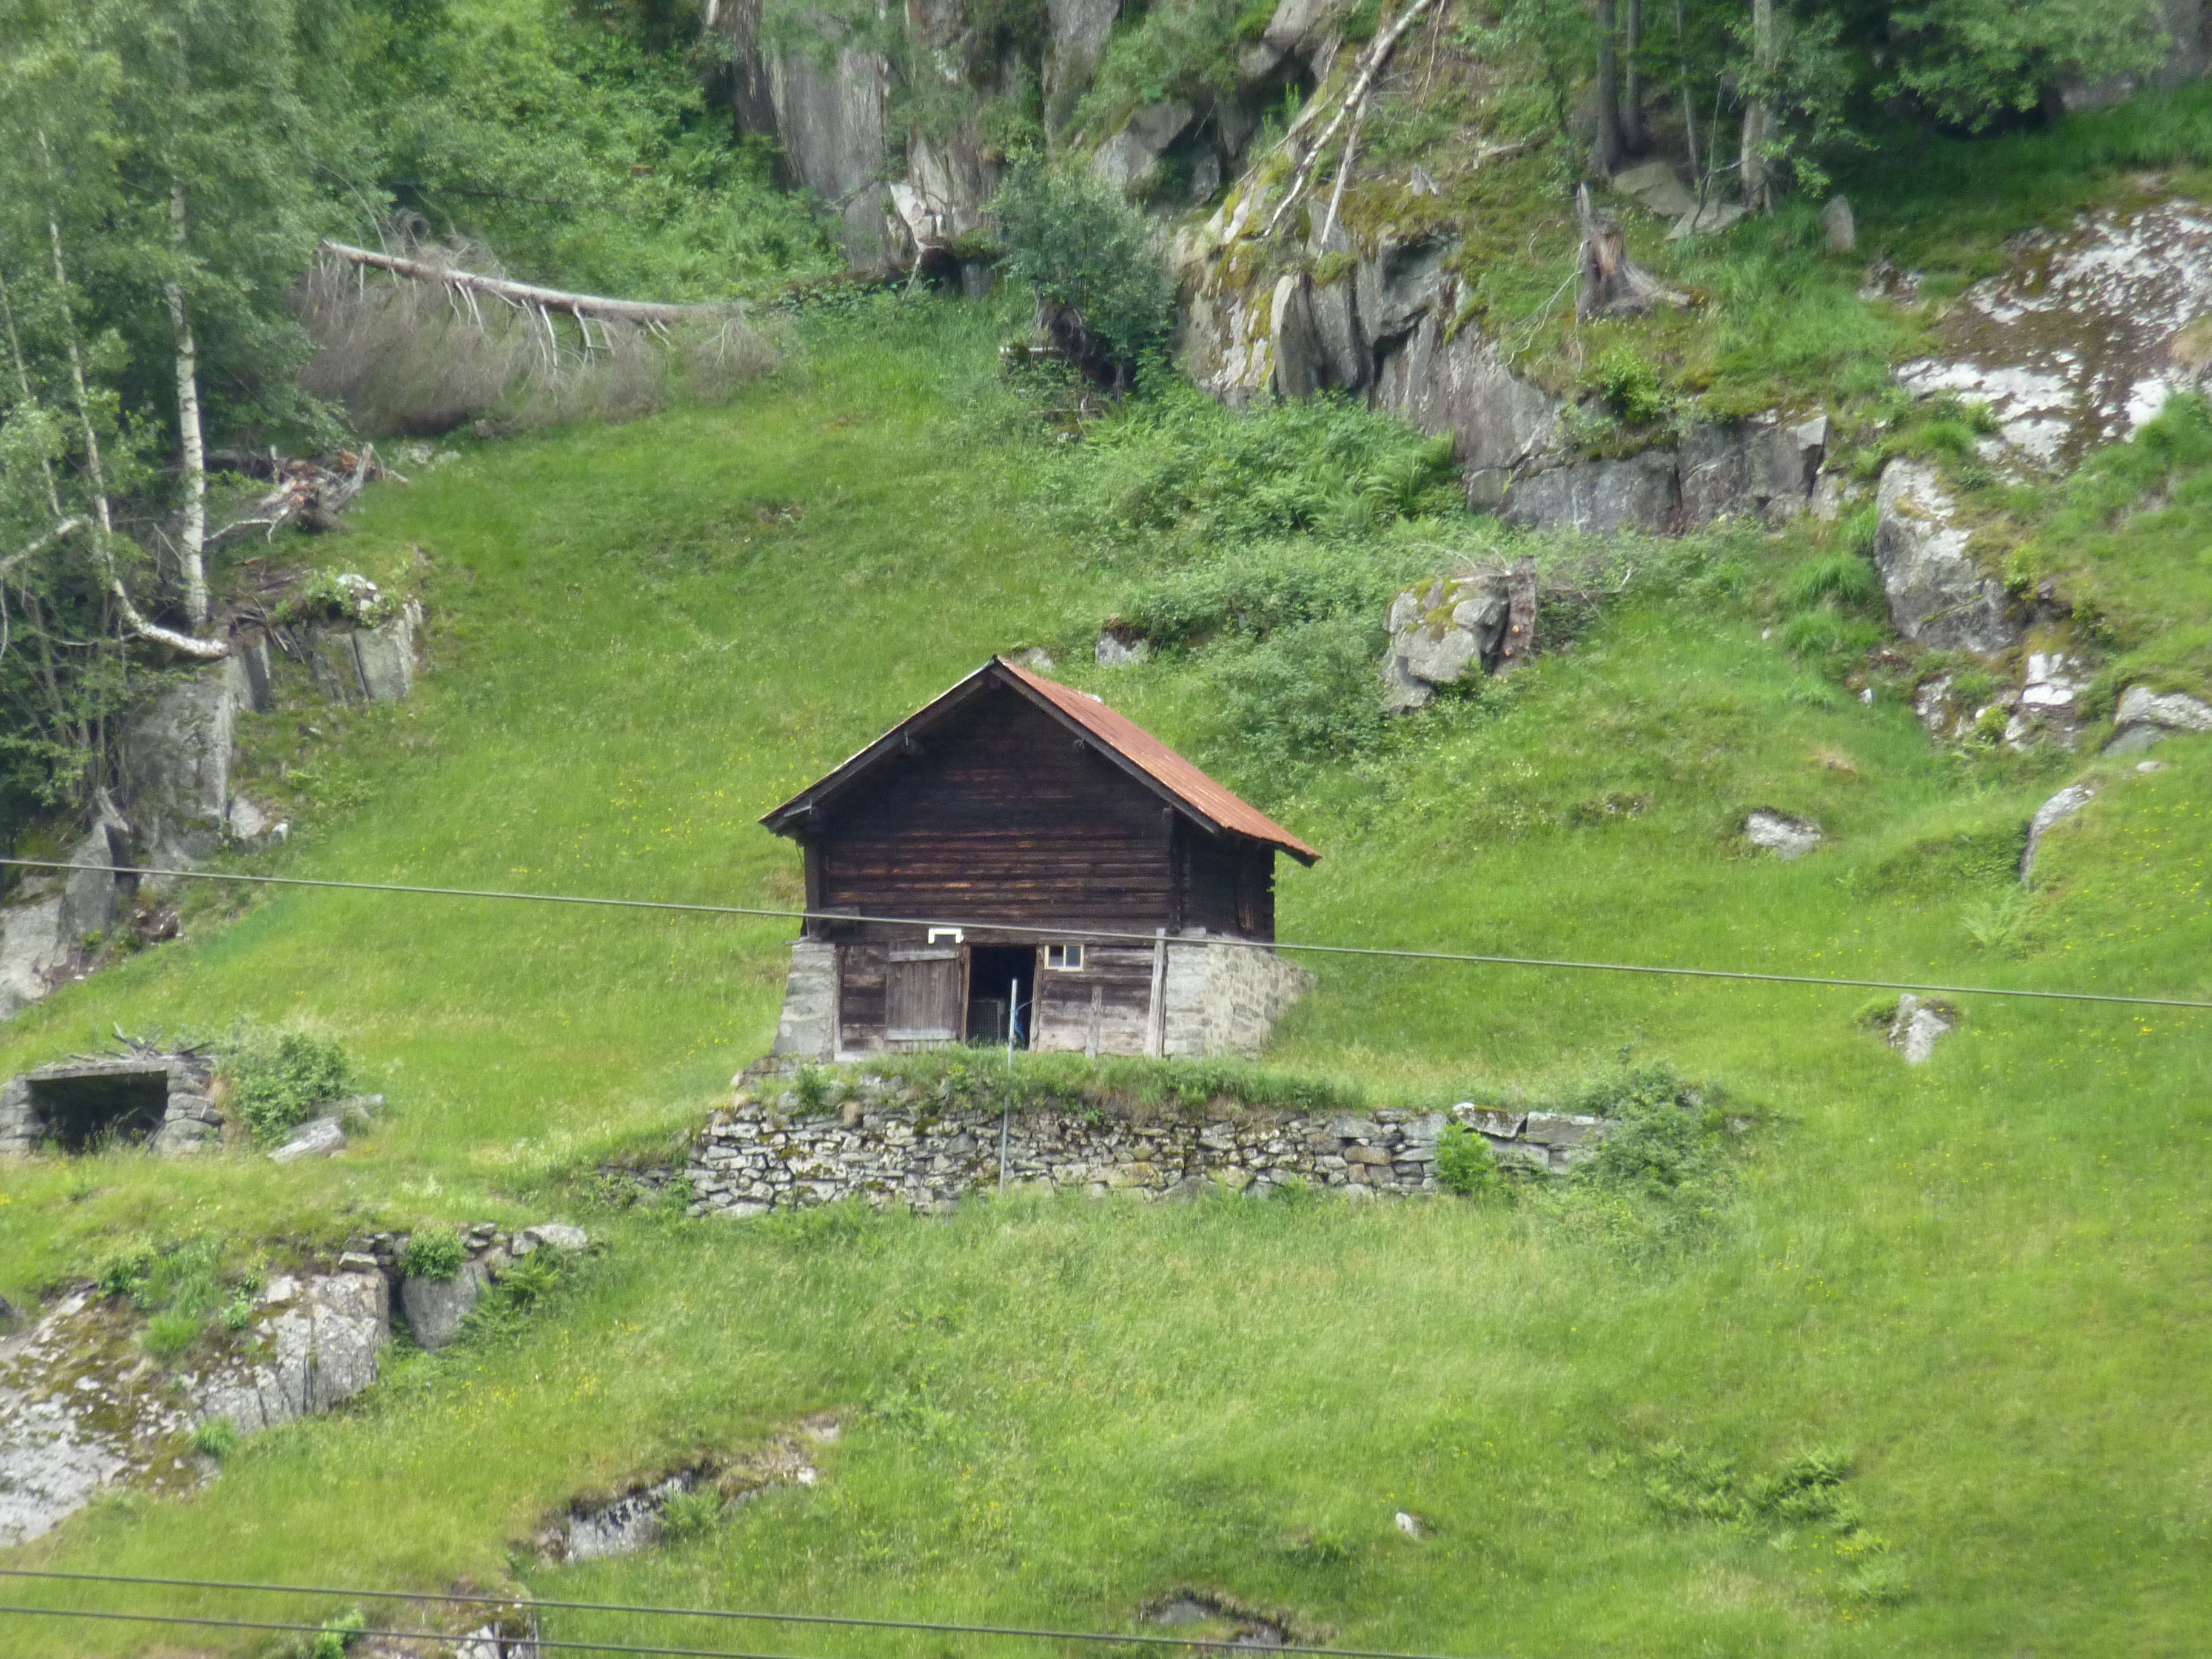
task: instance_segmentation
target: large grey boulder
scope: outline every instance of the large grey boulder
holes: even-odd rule
[[[391,1336],[388,1284],[380,1272],[320,1275],[301,1280],[283,1275],[271,1281],[262,1299],[249,1353],[201,1381],[196,1415],[203,1420],[225,1417],[247,1433],[330,1409],[367,1389],[377,1376],[380,1356]]]
[[[467,1316],[479,1303],[490,1280],[490,1271],[482,1261],[465,1261],[453,1278],[440,1280],[411,1274],[402,1280],[400,1290],[402,1309],[410,1329],[418,1345],[432,1352],[448,1345],[459,1334]]]
[[[1533,562],[1524,560],[1510,570],[1498,568],[1474,570],[1411,586],[1395,596],[1388,617],[1390,638],[1382,670],[1385,712],[1400,714],[1428,705],[1440,687],[1489,673],[1510,672],[1527,661],[1535,649],[1536,579]]]
[[[1047,0],[1048,46],[1043,86],[1048,127],[1055,129],[1064,121],[1091,81],[1120,12],[1120,0]]]
[[[1281,0],[1262,33],[1263,42],[1278,52],[1299,58],[1317,80],[1325,73],[1340,45],[1343,23],[1353,8],[1352,0]]]
[[[19,885],[17,901],[0,908],[0,1020],[46,997],[80,969],[92,937],[106,933],[116,921],[124,878],[93,869],[33,873]],[[60,861],[70,865],[127,865],[132,862],[127,830],[117,818],[106,817],[64,852]]]
[[[2183,693],[2155,694],[2142,684],[2130,687],[2121,699],[2115,714],[2116,737],[2103,750],[2107,756],[2141,751],[2172,735],[2212,732],[2212,705]]]
[[[511,1254],[518,1258],[533,1254],[540,1248],[548,1249],[560,1254],[573,1254],[583,1251],[589,1246],[589,1237],[585,1230],[568,1224],[549,1222],[522,1229],[514,1235]]]
[[[1875,553],[1893,623],[1906,639],[1922,646],[1996,653],[2017,646],[2024,633],[2021,620],[2000,581],[1982,571],[1967,552],[1968,532],[1953,521],[1956,506],[1931,466],[1901,459],[1890,461],[1881,476],[1877,498],[1878,522]]]
[[[2056,825],[2075,816],[2094,798],[2094,790],[2087,784],[2076,783],[2060,790],[2040,806],[2032,818],[2020,866],[2021,879],[2027,881],[2032,875],[2039,848],[2046,834]]]
[[[312,1119],[295,1127],[283,1144],[269,1152],[270,1160],[286,1164],[303,1159],[331,1156],[345,1148],[348,1140],[343,1121],[333,1115]]]

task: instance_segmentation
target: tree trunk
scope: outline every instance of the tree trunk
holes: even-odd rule
[[[1778,125],[1771,101],[1771,87],[1778,60],[1776,23],[1773,0],[1752,0],[1753,69],[1752,94],[1747,101],[1743,123],[1740,170],[1746,210],[1754,213],[1769,213],[1773,206],[1774,185],[1768,151],[1777,135]]]
[[[1619,168],[1622,157],[1620,100],[1617,0],[1595,0],[1595,10],[1597,40],[1595,85],[1596,125],[1591,166],[1595,174],[1608,178]]]
[[[1674,0],[1674,21],[1677,37],[1678,78],[1689,168],[1693,179],[1699,173],[1698,137],[1687,50],[1685,0]]]
[[[1622,89],[1621,137],[1625,150],[1631,155],[1642,154],[1647,148],[1644,81],[1641,59],[1643,43],[1643,0],[1626,0],[1626,9]]]
[[[50,216],[48,222],[56,295],[75,404],[86,449],[86,474],[94,507],[94,544],[102,580],[123,624],[131,633],[201,659],[219,659],[229,654],[224,641],[198,638],[155,624],[141,614],[131,599],[114,561],[112,521],[101,453],[94,421],[80,343],[69,298],[69,288],[64,248],[58,220]]]
[[[175,367],[185,498],[179,545],[187,613],[194,630],[205,629],[210,616],[204,556],[206,526],[206,474],[204,435],[197,377],[196,346],[181,282],[172,280],[167,286],[167,298],[175,338]],[[173,245],[180,261],[184,258],[188,238],[185,188],[179,179],[171,185],[170,210]]]

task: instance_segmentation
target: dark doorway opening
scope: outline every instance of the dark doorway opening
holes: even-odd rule
[[[49,1136],[64,1152],[79,1155],[106,1145],[143,1142],[161,1126],[167,1108],[170,1077],[165,1064],[146,1066],[115,1066],[27,1079],[31,1103]]]
[[[1003,1046],[1007,1042],[1009,1012],[1012,1013],[1013,1047],[1026,1049],[1032,1022],[1036,953],[1031,946],[977,946],[970,951],[966,1035],[968,1041]]]

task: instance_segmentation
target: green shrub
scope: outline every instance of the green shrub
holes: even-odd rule
[[[307,1648],[308,1659],[343,1659],[346,1653],[368,1628],[367,1618],[361,1609],[356,1608],[326,1622]]]
[[[466,1257],[459,1235],[447,1228],[419,1229],[411,1236],[402,1261],[403,1273],[408,1276],[434,1280],[449,1280],[458,1277]]]
[[[229,1086],[231,1104],[260,1142],[272,1142],[347,1092],[350,1066],[338,1044],[295,1031],[276,1033],[241,1025],[223,1049],[222,1066]]]
[[[102,1292],[108,1296],[135,1295],[154,1267],[158,1254],[151,1243],[140,1240],[128,1243],[103,1256],[95,1266],[94,1277]]]
[[[1084,165],[1055,169],[1033,160],[1013,167],[993,207],[1009,276],[1030,287],[1055,336],[1072,358],[1098,378],[1126,386],[1143,355],[1164,344],[1173,319],[1174,289],[1144,218]]]
[[[1605,352],[1594,360],[1583,381],[1586,388],[1596,396],[1607,412],[1623,423],[1634,426],[1650,425],[1665,418],[1672,412],[1674,399],[1662,384],[1656,368],[1633,348],[1620,345]]]
[[[1383,638],[1380,617],[1344,617],[1298,623],[1260,641],[1238,642],[1218,648],[1204,665],[1202,678],[1218,731],[1209,758],[1239,786],[1265,798],[1294,793],[1322,765],[1354,757],[1378,742],[1385,730],[1376,678]]]
[[[710,1481],[672,1495],[661,1510],[660,1521],[663,1536],[679,1542],[698,1538],[713,1530],[721,1522],[725,1506],[720,1491]]]
[[[1438,1184],[1448,1192],[1471,1198],[1487,1198],[1503,1193],[1505,1184],[1489,1143],[1481,1135],[1456,1124],[1444,1127],[1437,1146],[1436,1173]]]
[[[228,1417],[217,1417],[204,1420],[193,1428],[190,1438],[191,1446],[196,1452],[220,1462],[236,1448],[242,1437],[235,1422]]]
[[[1382,615],[1396,585],[1367,550],[1295,539],[1234,547],[1219,556],[1195,562],[1125,591],[1110,621],[1158,645],[1180,645],[1230,635],[1260,640],[1288,627],[1329,617],[1363,613]]]

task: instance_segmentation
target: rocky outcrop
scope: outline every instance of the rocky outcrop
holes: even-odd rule
[[[1785,861],[1794,860],[1817,848],[1826,838],[1823,828],[1815,822],[1768,809],[1759,809],[1748,813],[1742,828],[1743,837],[1750,844]]]
[[[2076,783],[2060,790],[2040,806],[2032,818],[2020,865],[2020,875],[2023,882],[2031,879],[2036,860],[2045,836],[2058,824],[2074,817],[2094,798],[2095,790],[2087,784]]]
[[[1919,1066],[1931,1058],[1938,1041],[1958,1025],[1958,1013],[1948,1004],[1907,994],[1899,997],[1887,1034],[1889,1043],[1909,1066]]]
[[[321,627],[306,631],[301,646],[318,689],[332,700],[352,703],[404,700],[412,690],[422,617],[419,603],[410,599],[390,619],[374,626]]]
[[[1961,648],[1993,655],[2018,646],[2024,634],[2024,619],[2000,582],[1983,571],[1967,552],[1969,532],[1954,523],[1955,504],[1930,465],[1901,459],[1892,460],[1882,472],[1879,490],[1875,555],[1893,624],[1907,641],[1930,648]]]
[[[2212,705],[2183,693],[2156,694],[2142,685],[2130,686],[2121,698],[2114,717],[2116,734],[2103,750],[2107,756],[2142,751],[2171,736],[2212,732]]]
[[[2110,210],[2082,217],[2065,229],[2033,231],[2015,240],[2008,270],[1975,284],[1936,326],[1940,354],[1901,366],[1898,378],[1910,391],[1987,404],[1996,420],[1990,459],[2066,465],[2090,448],[2131,435],[2178,389],[2200,384],[2208,363],[2189,344],[2190,326],[2212,310],[2212,220],[2195,204],[2176,201],[2137,210]]]
[[[0,1019],[5,1019],[78,975],[95,942],[112,927],[130,890],[128,879],[95,871],[30,872],[20,881],[9,903],[0,908]],[[65,852],[59,861],[73,865],[118,865],[131,862],[127,827],[114,815],[104,813],[101,822]],[[0,1139],[5,1139],[4,1108],[0,1108]]]
[[[0,1548],[43,1535],[112,1484],[125,1481],[154,1492],[185,1492],[205,1479],[210,1468],[192,1451],[191,1432],[200,1424],[221,1419],[249,1433],[330,1409],[369,1386],[390,1334],[385,1279],[371,1273],[275,1277],[253,1304],[245,1328],[228,1336],[221,1354],[198,1369],[169,1375],[146,1362],[128,1303],[82,1292],[64,1298],[26,1333],[0,1341]]]
[[[1406,713],[1429,704],[1438,689],[1474,677],[1510,672],[1528,660],[1536,649],[1537,580],[1533,560],[1523,560],[1512,568],[1473,570],[1403,590],[1394,599],[1387,618],[1390,636],[1382,666],[1383,706],[1389,714]]]

